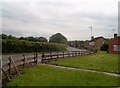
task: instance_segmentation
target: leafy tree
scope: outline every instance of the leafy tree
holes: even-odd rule
[[[108,44],[103,44],[100,50],[104,51],[108,51]]]
[[[10,36],[9,34],[8,39],[14,39],[14,38],[11,34]]]
[[[24,37],[20,37],[19,40],[25,40],[25,38]]]
[[[47,39],[43,37],[38,37],[38,41],[41,42],[47,42]]]
[[[49,42],[58,43],[67,44],[67,38],[60,33],[55,33],[57,34],[52,35],[49,40]]]
[[[2,39],[7,39],[9,37],[5,34],[1,34],[0,37]]]
[[[35,41],[35,38],[31,36],[26,38],[28,39],[26,40],[31,41]]]

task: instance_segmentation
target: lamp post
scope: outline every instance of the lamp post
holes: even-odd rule
[[[88,27],[91,29],[91,40],[92,38],[92,27]]]

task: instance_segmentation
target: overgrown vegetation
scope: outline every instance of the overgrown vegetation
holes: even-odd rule
[[[2,40],[2,53],[15,53],[30,52],[41,52],[56,51],[62,51],[66,50],[66,46],[63,44],[54,43],[42,42],[33,42],[25,40],[20,40],[6,39],[7,40]]]
[[[71,70],[59,68],[50,67],[42,65],[38,65],[36,66],[25,70],[23,74],[10,81],[7,85],[8,86],[13,86],[17,88],[21,88],[21,86],[119,86],[118,82],[119,78],[117,77],[101,74],[88,72],[87,72],[75,70]]]

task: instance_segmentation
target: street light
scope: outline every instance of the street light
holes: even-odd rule
[[[91,40],[92,38],[92,27],[88,27],[91,29]]]

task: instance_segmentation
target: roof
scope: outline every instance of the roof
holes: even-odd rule
[[[104,38],[102,39],[106,40],[104,37],[100,36],[101,37],[97,37],[89,41],[90,42],[95,41],[101,38]]]

